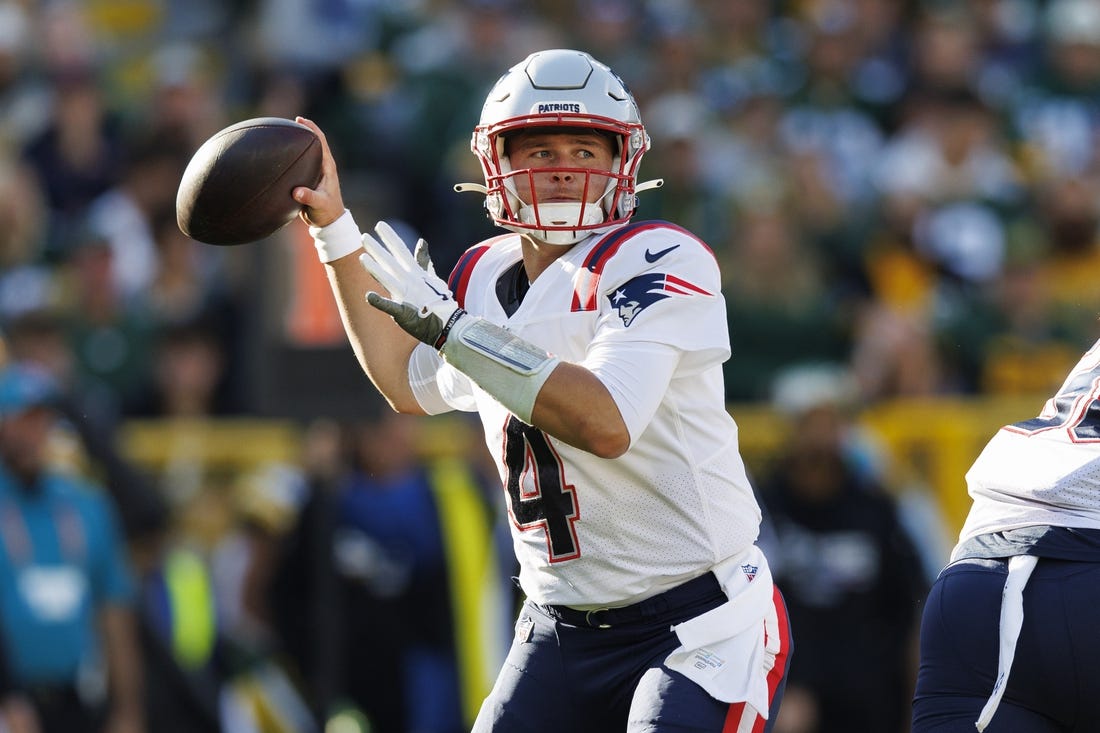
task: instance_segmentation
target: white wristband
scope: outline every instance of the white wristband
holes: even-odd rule
[[[349,210],[346,209],[338,219],[323,227],[309,226],[309,233],[313,237],[319,260],[323,263],[329,263],[361,250],[362,246],[360,231]]]
[[[441,350],[445,360],[463,373],[472,378],[474,382],[519,418],[529,424],[537,395],[550,374],[560,361],[543,350],[515,336],[506,330],[479,317],[464,315],[453,326]]]

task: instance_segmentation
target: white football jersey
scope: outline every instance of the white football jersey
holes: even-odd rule
[[[449,281],[457,299],[470,314],[481,316],[566,361],[581,364],[598,375],[614,397],[631,434],[631,448],[618,459],[603,459],[568,445],[523,422],[424,345],[414,357],[419,397],[430,412],[448,408],[478,412],[505,489],[515,551],[521,566],[520,583],[527,596],[538,603],[590,608],[628,604],[649,597],[702,573],[756,541],[761,516],[739,453],[736,424],[726,410],[721,366],[731,352],[717,262],[708,247],[684,229],[662,222],[638,222],[580,241],[535,279],[517,310],[509,317],[497,296],[498,282],[521,262],[520,236],[508,233],[471,248],[462,256]],[[433,374],[434,384],[424,386],[425,371]]]
[[[973,504],[960,535],[961,542],[979,535],[1033,525],[1100,529],[1100,344],[1099,340],[1082,358],[1071,372],[1056,395],[1047,401],[1038,417],[1003,427],[991,440],[966,475]]]

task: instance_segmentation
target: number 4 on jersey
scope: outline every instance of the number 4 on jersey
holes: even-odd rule
[[[581,555],[573,523],[579,518],[575,487],[566,483],[562,461],[544,432],[510,415],[504,431],[504,460],[506,468],[505,487],[511,516],[515,524],[524,532],[542,529],[545,533],[550,563],[575,559]],[[530,475],[533,491],[524,489],[524,479]]]

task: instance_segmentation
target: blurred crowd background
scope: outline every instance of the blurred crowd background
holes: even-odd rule
[[[796,666],[784,733],[903,730],[915,609],[957,526],[938,515],[934,496],[900,497],[877,439],[859,426],[861,413],[906,400],[1026,398],[1034,414],[1097,334],[1100,264],[1100,0],[0,0],[0,327],[6,359],[33,362],[50,371],[74,402],[68,460],[100,477],[116,498],[127,537],[163,572],[169,549],[189,548],[211,575],[216,619],[197,648],[170,650],[195,689],[221,688],[247,670],[249,716],[205,711],[226,730],[309,730],[345,702],[358,711],[343,722],[382,731],[461,731],[510,634],[511,560],[499,536],[506,520],[484,451],[461,418],[437,424],[388,416],[356,367],[301,221],[258,244],[223,249],[193,242],[178,231],[173,204],[180,176],[193,151],[215,131],[248,117],[306,115],[324,128],[336,155],[348,205],[365,229],[380,217],[430,242],[438,271],[446,272],[465,248],[494,231],[477,197],[454,193],[453,183],[482,179],[468,142],[486,91],[504,70],[537,48],[579,47],[612,66],[632,88],[653,141],[640,178],[664,178],[665,187],[641,194],[639,217],[674,220],[708,241],[722,266],[734,354],[726,367],[727,397],[751,415],[757,407],[786,426],[770,460],[754,464],[769,519],[765,534],[795,619]],[[831,723],[885,683],[889,707],[877,723]],[[865,632],[859,652],[828,647],[840,623]],[[184,619],[153,615],[163,631]],[[194,681],[218,657],[218,674]]]

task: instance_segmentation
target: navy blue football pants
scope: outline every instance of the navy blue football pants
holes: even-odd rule
[[[1004,696],[985,733],[1095,733],[1100,730],[1100,564],[1040,558],[1023,592],[1023,623]],[[992,692],[998,666],[998,648],[1001,596],[1007,574],[1007,560],[964,560],[946,567],[930,591],[922,621],[920,646],[921,660],[915,693],[912,733],[975,733],[975,723]]]
[[[720,605],[727,599],[713,575],[709,574],[658,596],[623,609],[589,613],[525,603],[517,621],[515,638],[497,681],[474,726],[473,733],[673,733],[766,733],[773,723],[781,701],[789,658],[790,629],[785,627],[786,653],[774,674],[775,692],[767,722],[750,711],[743,717],[744,705],[720,702],[684,676],[663,666],[664,659],[680,644],[670,627]],[[781,623],[787,624],[785,608],[781,608]],[[776,591],[776,602],[782,607],[782,598]]]

